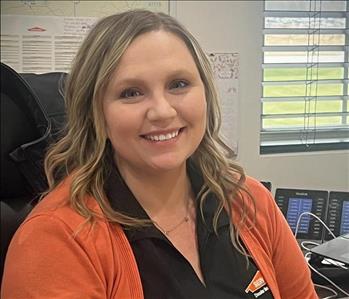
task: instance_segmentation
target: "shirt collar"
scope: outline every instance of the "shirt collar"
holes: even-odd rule
[[[107,178],[105,185],[105,191],[111,206],[114,210],[131,217],[139,219],[150,220],[150,217],[139,203],[120,174],[116,166],[115,166]],[[130,241],[146,238],[156,238],[167,239],[154,225],[146,226],[146,227],[131,229],[124,227],[124,229]],[[205,221],[207,229],[211,232],[213,232],[213,220],[214,214],[218,206],[218,201],[216,197],[213,193],[209,193],[203,205],[203,214]],[[192,161],[188,160],[187,167],[187,171],[195,197],[196,198],[200,191],[204,183],[202,175],[199,169],[194,164]],[[217,229],[223,226],[229,225],[229,218],[224,208],[219,217],[217,225]],[[201,218],[199,200],[196,200],[197,220]]]

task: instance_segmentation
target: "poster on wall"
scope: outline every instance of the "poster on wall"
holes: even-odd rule
[[[37,73],[37,74],[49,72],[68,72],[72,61],[85,35],[98,18],[91,17],[75,17],[19,16],[5,15],[1,17],[1,61],[21,73]]]
[[[18,72],[25,73],[41,73],[57,71],[60,72],[68,72],[72,61],[83,39],[88,31],[99,18],[107,15],[132,9],[140,8],[161,12],[169,13],[169,1],[72,1],[44,1],[1,1],[1,62],[7,64]]]
[[[215,82],[218,91],[222,116],[222,121],[221,134],[225,142],[232,148],[236,156],[238,152],[238,90],[239,68],[239,60],[238,53],[209,53],[208,56],[212,65]]]

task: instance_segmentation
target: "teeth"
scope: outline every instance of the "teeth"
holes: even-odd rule
[[[164,141],[169,140],[179,135],[179,130],[176,131],[172,133],[169,133],[165,135],[164,134],[158,135],[151,135],[145,136],[146,139],[154,141]]]

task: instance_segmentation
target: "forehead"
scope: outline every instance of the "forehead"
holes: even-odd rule
[[[118,64],[116,71],[116,75],[123,77],[126,73],[140,73],[147,70],[152,69],[154,73],[161,70],[169,70],[177,68],[183,68],[190,69],[194,72],[197,72],[197,67],[192,55],[184,41],[176,35],[166,31],[161,30],[157,31],[153,31],[142,34],[133,40],[122,56]]]

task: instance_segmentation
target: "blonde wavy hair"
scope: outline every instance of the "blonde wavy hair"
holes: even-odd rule
[[[71,177],[70,196],[69,200],[72,207],[89,221],[93,221],[96,217],[100,217],[87,206],[86,199],[87,195],[94,197],[108,221],[130,227],[135,227],[149,224],[149,220],[137,219],[130,217],[112,209],[105,194],[104,187],[105,181],[111,170],[111,159],[112,149],[110,143],[107,139],[104,116],[102,110],[102,100],[107,84],[118,65],[120,58],[135,38],[140,35],[152,31],[164,30],[176,35],[184,41],[194,59],[204,85],[207,104],[207,121],[204,137],[191,159],[196,166],[201,170],[205,184],[198,196],[200,200],[201,214],[204,200],[209,192],[213,192],[219,200],[219,205],[214,217],[214,227],[216,232],[218,217],[224,207],[231,213],[233,201],[237,198],[243,199],[240,221],[238,225],[231,225],[231,237],[233,245],[242,253],[247,254],[238,238],[240,226],[244,224],[247,214],[246,205],[241,192],[247,192],[249,198],[254,203],[253,198],[244,186],[245,176],[243,169],[231,160],[235,153],[220,138],[219,132],[221,124],[221,117],[217,93],[214,84],[210,62],[197,41],[185,28],[169,15],[142,10],[135,10],[113,15],[103,18],[92,28],[82,44],[74,60],[73,65],[66,84],[65,95],[67,114],[67,123],[63,137],[49,149],[45,159],[45,170],[49,185],[48,193],[67,177]]]

